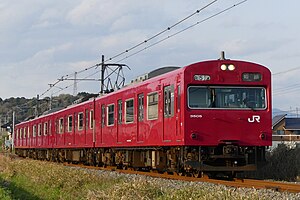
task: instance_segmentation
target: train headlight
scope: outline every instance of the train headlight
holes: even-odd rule
[[[221,70],[223,70],[223,71],[227,70],[227,66],[224,64],[221,65]]]
[[[221,70],[225,71],[226,70],[231,71],[235,70],[235,66],[232,64],[226,65],[228,64],[222,64],[220,68],[221,68]]]
[[[228,70],[233,71],[235,68],[235,66],[231,64],[228,66]]]

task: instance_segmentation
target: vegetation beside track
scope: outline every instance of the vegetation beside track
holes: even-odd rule
[[[257,173],[255,178],[266,179],[270,179],[284,181],[300,181],[300,148],[290,148],[283,144],[281,145],[280,145],[271,152],[268,152],[266,156],[267,162],[267,164],[260,169]]]
[[[128,178],[128,175],[111,175],[112,172],[105,173],[93,170],[80,169],[68,167],[59,164],[33,160],[25,159],[13,159],[0,155],[0,199],[79,199],[182,199],[180,200],[189,199],[261,199],[258,191],[254,190],[239,193],[236,188],[227,188],[223,186],[208,184],[184,182],[149,178],[142,178],[138,176],[134,178]]]

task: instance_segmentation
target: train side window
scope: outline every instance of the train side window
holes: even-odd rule
[[[147,95],[147,116],[148,120],[153,120],[158,118],[158,93],[156,92],[152,93],[151,93]]]
[[[164,87],[164,115],[166,118],[171,117],[175,116],[174,115],[174,86],[172,85],[170,86],[168,86]]]
[[[83,119],[84,115],[83,117],[83,112],[80,112],[78,115],[78,130],[83,130],[84,120],[83,122],[84,117]]]
[[[139,121],[143,121],[144,119],[144,94],[139,94],[138,97],[138,117]]]
[[[36,137],[37,130],[36,129],[36,125],[34,125],[33,128],[33,137]]]
[[[126,112],[125,118],[125,122],[128,123],[132,123],[134,120],[134,100],[132,99],[128,99],[130,100],[126,100],[125,103],[125,114]]]
[[[44,130],[43,128],[44,132],[44,136],[48,135],[48,122],[45,122],[44,125]]]
[[[38,136],[41,136],[42,134],[42,124],[40,122],[38,125]]]
[[[25,126],[24,128],[23,132],[24,130],[23,137],[24,138],[26,138],[27,132],[27,130]]]
[[[122,124],[122,113],[123,115],[122,110],[122,100],[118,100],[118,124]]]
[[[64,125],[64,119],[62,118],[59,119],[58,128],[58,133],[61,134],[63,133]]]
[[[102,105],[101,108],[101,126],[104,127],[105,125],[105,105]]]
[[[23,128],[20,129],[19,139],[22,139]]]
[[[113,126],[114,124],[114,104],[110,104],[112,105],[108,105],[107,108],[107,126]]]
[[[73,124],[73,117],[74,116],[70,115],[68,117],[68,132],[72,132]]]
[[[90,115],[89,120],[90,124],[89,128],[90,126],[90,129],[93,129],[94,127],[94,111],[92,110],[90,110]]]

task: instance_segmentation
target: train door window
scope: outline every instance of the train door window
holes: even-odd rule
[[[138,117],[139,121],[143,121],[144,119],[144,94],[139,94],[138,97]]]
[[[164,87],[164,115],[166,118],[171,117],[175,116],[174,115],[174,86],[172,85],[170,86],[168,86]]]
[[[48,131],[49,135],[52,135],[52,121],[50,119],[49,123],[48,128],[49,126]]]
[[[74,116],[70,115],[68,117],[68,132],[72,132],[73,122],[73,117]]]
[[[181,99],[181,95],[180,86],[178,86],[177,89],[177,110],[179,113],[180,109]]]
[[[118,100],[118,124],[122,124],[122,100]]]
[[[28,126],[27,129],[27,137],[30,138],[30,133],[31,135],[30,130],[30,126]]]
[[[94,127],[94,111],[92,110],[90,110],[90,115],[89,120],[90,124],[89,128],[90,126],[90,129],[93,129]]]
[[[151,93],[147,95],[147,116],[148,120],[153,120],[158,118],[158,93],[156,92],[152,93]]]
[[[63,131],[64,127],[63,129],[64,125],[64,120],[65,119],[61,118],[59,119],[58,128],[59,131],[57,132],[60,134],[62,134],[64,130]]]
[[[128,123],[132,123],[134,120],[134,100],[132,99],[128,99],[130,100],[126,100],[125,103],[125,114],[126,112],[125,118],[125,122]]]
[[[36,129],[36,125],[34,125],[33,128],[33,137],[36,137],[37,130]]]
[[[107,108],[107,126],[113,126],[114,124],[114,104],[110,104],[112,105],[108,105]]]
[[[42,124],[40,122],[38,125],[38,136],[41,136],[42,134]]]
[[[87,108],[85,111],[85,129],[87,130],[89,126],[89,111]]]
[[[105,125],[105,105],[102,105],[101,108],[101,126],[104,127]]]
[[[82,112],[78,114],[78,130],[83,130],[83,124],[84,126],[83,118],[84,120],[83,116],[84,118],[83,113],[83,112]]]

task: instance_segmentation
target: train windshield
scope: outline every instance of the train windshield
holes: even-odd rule
[[[194,109],[216,108],[229,109],[246,109],[259,110],[266,109],[266,92],[265,88],[259,87],[217,87],[215,86],[211,87],[207,86],[203,87],[204,86],[189,86],[188,89],[188,104],[189,108]]]

